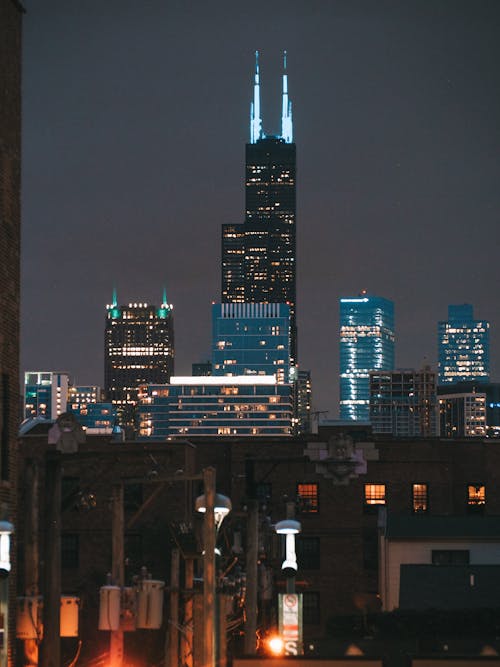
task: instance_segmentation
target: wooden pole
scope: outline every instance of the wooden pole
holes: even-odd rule
[[[216,472],[213,467],[203,469],[204,492],[205,498],[205,510],[203,535],[204,559],[203,587],[204,603],[204,667],[215,667],[215,627],[216,621],[215,616],[216,612],[215,597],[215,546],[216,542],[214,509],[215,497]]]
[[[45,489],[46,499],[46,530],[45,553],[44,600],[44,637],[41,646],[41,667],[60,667],[60,608],[61,586],[61,454],[57,451],[48,451],[46,461]]]
[[[112,488],[112,584],[123,588],[124,584],[124,519],[123,496],[123,484],[114,484]],[[111,667],[122,667],[123,663],[123,630],[119,629],[110,633],[110,663]]]
[[[256,651],[257,611],[257,606],[258,540],[258,505],[256,500],[249,500],[248,505],[247,532],[247,564],[246,568],[247,576],[245,636],[244,641],[244,647],[245,655],[254,655]]]
[[[25,475],[25,504],[24,525],[24,570],[25,592],[26,596],[37,598],[39,594],[39,527],[38,504],[39,482],[38,467],[35,459],[30,459],[26,462]],[[24,643],[24,665],[34,667],[38,666],[39,652],[37,639],[26,639]],[[38,620],[38,613],[35,618]]]
[[[171,554],[171,570],[170,593],[170,614],[169,625],[167,635],[167,646],[165,667],[178,667],[179,663],[179,598],[180,576],[180,552],[178,548],[173,548]]]
[[[189,557],[185,561],[185,590],[184,619],[184,632],[181,638],[181,664],[185,667],[193,667],[193,655],[194,651],[193,636],[194,614],[193,600],[194,592],[194,559]]]

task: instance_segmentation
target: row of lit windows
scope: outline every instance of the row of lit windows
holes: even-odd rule
[[[428,511],[429,505],[429,492],[428,485],[424,483],[414,483],[412,486],[412,508],[415,513]],[[386,485],[367,483],[364,488],[364,499],[365,505],[369,506],[386,505]],[[468,507],[474,509],[483,507],[486,502],[486,495],[485,486],[481,484],[468,484],[467,490],[466,500]]]

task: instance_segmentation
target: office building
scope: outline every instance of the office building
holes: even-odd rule
[[[368,421],[369,417],[370,389],[370,370],[390,370],[394,368],[394,306],[392,302],[382,297],[372,296],[363,293],[358,297],[340,299],[340,419]]]
[[[290,383],[290,308],[287,304],[267,303],[225,303],[212,305],[212,372],[214,376],[274,375],[278,384]]]
[[[369,416],[373,433],[403,438],[416,437],[433,437],[437,435],[437,409],[436,374],[428,366],[420,370],[407,369],[388,371],[370,371],[370,409]]]
[[[285,54],[282,95],[282,116],[281,133],[277,135],[264,135],[260,110],[260,75],[257,55],[254,84],[254,97],[251,107],[250,130],[250,141],[246,146],[245,205],[245,221],[240,224],[225,224],[222,228],[221,299],[223,303],[285,303],[289,305],[291,322],[290,363],[295,366],[297,359],[296,303],[296,149],[293,138],[291,103],[288,97],[288,86]]]
[[[174,369],[174,347],[173,306],[167,303],[165,291],[160,307],[144,303],[131,303],[119,307],[115,291],[112,304],[106,306],[105,343],[105,391],[107,400],[117,407],[119,424],[133,425],[134,409],[138,399],[138,387],[145,384],[161,384],[168,383]]]
[[[310,371],[294,368],[292,378],[295,378],[293,383],[294,387],[294,399],[295,403],[294,412],[294,434],[307,434],[312,432],[312,390],[311,375]]]
[[[172,377],[169,385],[153,385],[142,387],[137,412],[140,438],[151,438],[162,439],[174,437],[209,436],[290,436],[292,432],[293,398],[291,384],[276,384],[274,376],[261,376],[257,378],[248,376]]]
[[[484,437],[487,435],[486,398],[486,392],[469,392],[465,393],[443,394],[439,395],[439,421],[440,437],[447,438]]]
[[[438,347],[439,385],[451,384],[464,381],[489,382],[489,322],[482,320],[475,320],[473,314],[473,306],[468,304],[450,305],[448,309],[448,321],[441,321],[438,325]]]
[[[465,437],[484,434],[488,437],[496,438],[500,437],[500,383],[493,383],[473,382],[472,381],[439,386],[437,391],[440,402],[440,413],[441,417],[440,432],[441,437],[460,437],[460,433]],[[483,419],[485,413],[485,424]],[[455,402],[454,397],[458,397]]]
[[[70,379],[68,373],[45,371],[31,371],[25,373],[25,390],[24,413],[24,418],[32,418],[57,419],[58,416],[66,411],[70,386]]]

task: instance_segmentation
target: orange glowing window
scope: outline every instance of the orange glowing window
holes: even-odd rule
[[[386,501],[385,495],[386,489],[384,484],[365,484],[365,505],[385,505]]]
[[[319,493],[318,484],[299,483],[297,486],[297,492],[300,502],[301,511],[308,513],[317,513],[319,510]]]

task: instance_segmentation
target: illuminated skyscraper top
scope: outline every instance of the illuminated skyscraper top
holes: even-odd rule
[[[221,303],[235,303],[288,304],[290,311],[290,366],[297,365],[296,296],[296,152],[293,136],[291,105],[288,95],[288,82],[286,70],[286,52],[284,56],[284,71],[282,79],[282,106],[281,135],[267,135],[263,132],[260,105],[260,78],[258,52],[256,59],[250,122],[250,142],[246,145],[245,166],[245,219],[243,224],[225,224],[222,228],[222,280]]]
[[[255,64],[254,87],[253,101],[250,106],[250,143],[254,145],[258,141],[267,137],[263,131],[260,104],[260,83],[259,60],[259,53],[257,50],[255,54],[256,60]],[[283,57],[282,94],[282,106],[281,135],[275,138],[283,139],[288,144],[293,143],[292,103],[289,99],[288,92],[287,59],[287,55],[285,50]]]

